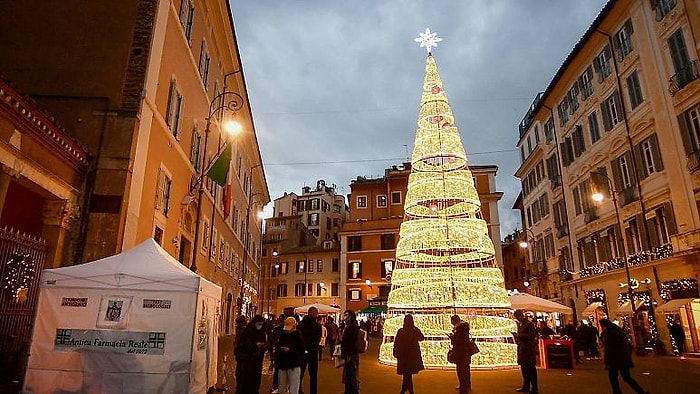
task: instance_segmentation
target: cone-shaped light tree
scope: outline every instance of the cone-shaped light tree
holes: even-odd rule
[[[428,48],[425,76],[414,148],[411,161],[412,166],[404,208],[405,213],[396,250],[396,264],[391,276],[391,290],[388,297],[388,317],[384,326],[384,337],[379,356],[380,362],[394,365],[393,341],[406,313],[413,314],[416,326],[422,330],[426,338],[421,344],[423,362],[427,368],[450,368],[455,366],[447,362],[446,355],[450,346],[449,334],[452,330],[450,319],[454,313],[470,323],[471,335],[476,341],[481,351],[472,358],[472,368],[488,368],[511,367],[516,364],[516,348],[511,333],[517,329],[509,314],[511,305],[504,284],[503,274],[496,263],[494,245],[489,235],[486,221],[482,218],[479,198],[458,129],[430,49],[439,39],[427,30],[417,41]]]

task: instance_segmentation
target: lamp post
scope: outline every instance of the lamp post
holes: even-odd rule
[[[634,297],[634,288],[633,290],[628,260],[628,255],[624,239],[622,235],[623,225],[619,211],[617,196],[617,192],[614,188],[612,182],[608,176],[604,171],[599,170],[590,173],[593,185],[598,189],[593,193],[592,198],[594,201],[599,202],[603,201],[605,197],[600,189],[600,184],[607,185],[607,186],[613,202],[617,222],[620,229],[618,242],[621,244],[623,256],[622,255],[625,271],[628,295],[632,313],[631,322],[633,337],[636,336],[635,328],[636,307]]]
[[[206,155],[208,144],[208,139],[211,129],[212,117],[219,111],[235,113],[241,109],[243,105],[243,100],[242,96],[234,92],[224,91],[213,98],[210,104],[205,128],[204,143],[202,151],[201,175],[190,185],[190,193],[194,187],[198,185],[197,204],[197,209],[195,223],[194,245],[193,248],[194,252],[190,268],[193,272],[197,272],[197,256],[199,253],[199,242],[202,206],[202,199],[204,191],[204,178],[211,167],[221,155],[225,149],[218,149],[216,154],[212,157],[207,165]],[[240,125],[236,125],[235,122],[228,122],[223,126],[228,132],[232,134],[240,129]],[[208,249],[208,254],[211,255],[211,244]],[[210,237],[210,245],[212,241]],[[213,228],[213,221],[211,225]]]
[[[524,250],[526,257],[526,265],[531,267],[533,263],[532,260],[534,260],[530,257],[531,253],[531,246],[534,244],[529,240],[533,240],[536,238],[532,230],[527,228],[522,229],[525,233],[525,240],[519,242],[520,248]],[[534,286],[537,297],[541,295],[540,268],[537,264],[540,262],[535,262],[535,271],[534,275],[535,281]],[[525,287],[529,289],[531,283],[529,281],[525,281],[529,284]],[[528,232],[532,236],[528,238]]]

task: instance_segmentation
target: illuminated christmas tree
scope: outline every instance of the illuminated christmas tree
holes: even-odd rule
[[[405,213],[396,250],[396,262],[391,278],[391,291],[388,297],[388,315],[384,327],[384,338],[379,357],[381,363],[396,364],[392,354],[394,337],[402,324],[404,314],[411,313],[427,339],[421,343],[423,362],[427,368],[453,368],[446,358],[450,343],[448,335],[453,329],[449,318],[455,313],[470,323],[472,337],[476,340],[481,352],[472,358],[472,368],[487,368],[510,367],[516,365],[516,348],[511,333],[516,331],[516,325],[509,315],[511,305],[504,284],[503,276],[496,262],[494,246],[488,232],[487,224],[481,215],[481,205],[458,129],[433,57],[429,50],[442,40],[428,30],[415,40],[428,50],[424,83],[414,149],[411,160],[412,166],[404,207]]]

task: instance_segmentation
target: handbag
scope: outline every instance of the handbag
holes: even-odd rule
[[[473,339],[469,339],[467,342],[467,352],[469,356],[471,356],[480,352],[480,350]]]
[[[340,344],[336,345],[335,344],[333,355],[334,364],[335,368],[339,368],[344,365],[345,360],[344,359],[341,355],[341,345]]]
[[[455,352],[453,348],[451,348],[448,350],[447,357],[447,361],[450,363],[456,364],[456,357]]]

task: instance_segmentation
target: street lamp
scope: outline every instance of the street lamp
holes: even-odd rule
[[[190,191],[198,184],[197,205],[197,209],[195,223],[194,246],[194,252],[192,261],[190,268],[193,272],[197,272],[197,257],[199,253],[199,243],[202,206],[202,199],[204,191],[204,179],[211,167],[222,154],[226,150],[219,147],[216,154],[211,158],[207,166],[206,155],[208,144],[208,138],[210,133],[212,117],[219,111],[225,112],[227,111],[233,114],[240,110],[243,105],[243,97],[237,93],[228,91],[224,91],[213,98],[210,103],[208,115],[206,119],[206,123],[202,158],[201,173],[197,179],[191,184]],[[238,122],[228,121],[222,125],[225,131],[232,134],[240,131],[241,127]],[[211,244],[208,250],[209,257],[211,254]],[[211,226],[213,229],[213,216]],[[212,241],[210,236],[210,245]]]
[[[628,256],[625,243],[622,234],[623,225],[619,211],[617,196],[617,192],[614,188],[612,182],[603,169],[589,173],[595,189],[592,195],[592,199],[597,202],[602,202],[605,198],[601,189],[601,185],[607,185],[610,196],[611,195],[614,207],[616,218],[620,229],[618,242],[621,244],[623,256],[622,255],[625,270],[628,295],[632,312],[631,323],[633,336],[635,333],[635,327],[636,307],[634,297],[634,290],[632,285],[628,260]]]

